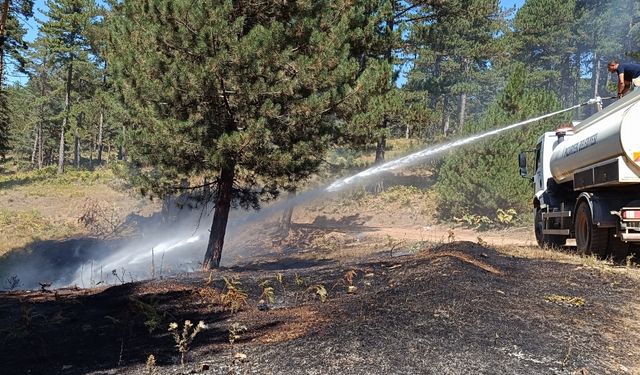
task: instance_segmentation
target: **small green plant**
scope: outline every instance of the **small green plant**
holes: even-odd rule
[[[239,280],[235,278],[231,278],[223,277],[225,284],[225,292],[221,296],[221,301],[224,306],[232,313],[236,313],[246,304],[247,296],[246,292],[241,288],[242,284]]]
[[[491,227],[494,223],[489,217],[480,215],[472,214],[464,214],[461,218],[457,217],[453,217],[455,221],[463,223],[467,227],[473,228],[484,229]]]
[[[281,290],[282,290],[283,300],[285,300],[286,296],[286,290],[284,282],[284,277],[282,273],[276,273],[275,277],[280,286]]]
[[[262,293],[259,298],[259,299],[268,301],[268,302],[272,304],[275,303],[275,296],[274,289],[271,285],[270,287],[270,280],[266,280],[259,284],[262,289]]]
[[[282,284],[283,282],[283,278],[284,278],[282,273],[276,273],[275,277],[278,282],[278,283]]]
[[[506,210],[498,209],[496,212],[496,216],[497,220],[500,224],[508,226],[513,224],[515,220],[517,213],[514,209],[510,209]]]
[[[245,333],[247,331],[247,327],[237,322],[234,322],[229,326],[228,331],[229,332],[228,339],[230,344],[232,345],[238,340],[241,338],[241,334]]]
[[[134,297],[130,297],[131,302],[136,310],[145,317],[144,325],[147,329],[150,334],[159,329],[167,313],[160,313],[157,300],[155,298],[151,298],[148,303]]]
[[[178,324],[174,322],[170,323],[168,331],[172,334],[175,342],[175,346],[178,350],[181,356],[181,365],[184,366],[187,352],[189,351],[190,345],[198,334],[207,328],[207,327],[203,321],[200,321],[195,327],[190,320],[185,320],[182,331],[180,332]]]
[[[320,284],[316,284],[310,288],[317,295],[321,302],[325,302],[328,296],[328,293],[324,285]]]
[[[629,254],[631,255],[626,256],[625,261],[625,266],[628,268],[633,268],[636,264],[635,259],[633,254]]]
[[[295,282],[296,286],[300,287],[304,285],[305,283],[304,279],[297,273],[295,273],[294,278],[295,278]]]

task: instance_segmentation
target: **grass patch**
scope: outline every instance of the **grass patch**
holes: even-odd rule
[[[584,256],[565,249],[556,249],[542,248],[535,246],[495,246],[494,249],[501,253],[522,258],[544,260],[575,265],[580,269],[590,269],[599,271],[602,274],[610,273],[615,274],[622,274],[636,279],[640,279],[640,270],[632,263],[624,265],[614,263],[611,259],[600,259],[594,255]]]
[[[75,234],[80,230],[76,226],[65,223],[55,222],[43,216],[38,210],[18,211],[2,208],[0,211],[0,256],[13,249],[21,248],[32,242],[44,239],[61,239]]]
[[[42,187],[55,188],[59,188],[63,189],[79,185],[93,185],[113,180],[115,177],[111,169],[105,168],[98,169],[94,171],[80,170],[69,168],[62,174],[57,174],[57,169],[53,166],[49,166],[39,170],[35,170],[23,172],[17,172],[0,176],[0,189],[11,189],[26,186],[34,189]]]

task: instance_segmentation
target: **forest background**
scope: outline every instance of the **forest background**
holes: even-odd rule
[[[224,1],[150,0],[137,1],[49,0],[3,0],[1,31],[0,156],[5,159],[3,175],[31,169],[53,176],[71,168],[91,171],[107,167],[125,177],[145,195],[165,199],[186,193],[216,206],[204,267],[218,266],[229,212],[234,207],[255,208],[285,192],[294,194],[307,188],[310,181],[362,170],[358,155],[375,149],[374,165],[382,162],[394,139],[409,139],[413,149],[486,130],[615,93],[614,78],[606,73],[606,62],[613,59],[631,63],[640,57],[640,6],[636,0],[575,0],[569,1],[529,0],[515,4],[491,0]],[[541,133],[565,121],[587,117],[595,109],[588,108],[564,118],[544,121],[451,154],[429,166],[437,181],[438,214],[444,221],[462,217],[494,219],[508,210],[526,218],[531,194],[528,180],[520,178],[515,161],[518,151],[532,148]],[[385,189],[381,182],[370,187],[374,192]]]

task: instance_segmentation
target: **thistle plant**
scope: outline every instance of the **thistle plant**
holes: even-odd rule
[[[240,339],[241,338],[241,334],[246,332],[247,331],[247,327],[237,322],[235,322],[230,325],[228,330],[229,332],[229,342],[232,346],[235,342],[235,341]]]
[[[247,296],[246,292],[241,288],[242,283],[238,280],[234,278],[223,277],[225,284],[225,292],[221,296],[221,301],[224,306],[232,313],[239,311],[242,306],[246,304]]]
[[[200,321],[195,327],[190,320],[185,320],[183,329],[180,333],[179,329],[179,324],[174,322],[170,323],[168,330],[172,335],[176,344],[175,346],[178,350],[181,355],[181,365],[184,366],[185,362],[185,357],[190,348],[190,345],[198,334],[207,328],[207,327],[203,321]]]
[[[147,359],[146,366],[146,374],[149,375],[155,375],[157,374],[156,363],[155,357],[153,355],[149,355]]]

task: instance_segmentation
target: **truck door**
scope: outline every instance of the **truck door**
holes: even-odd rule
[[[543,161],[542,142],[537,144],[535,154],[536,154],[535,159],[535,169],[534,182],[535,192],[537,193],[545,189],[543,167]]]

